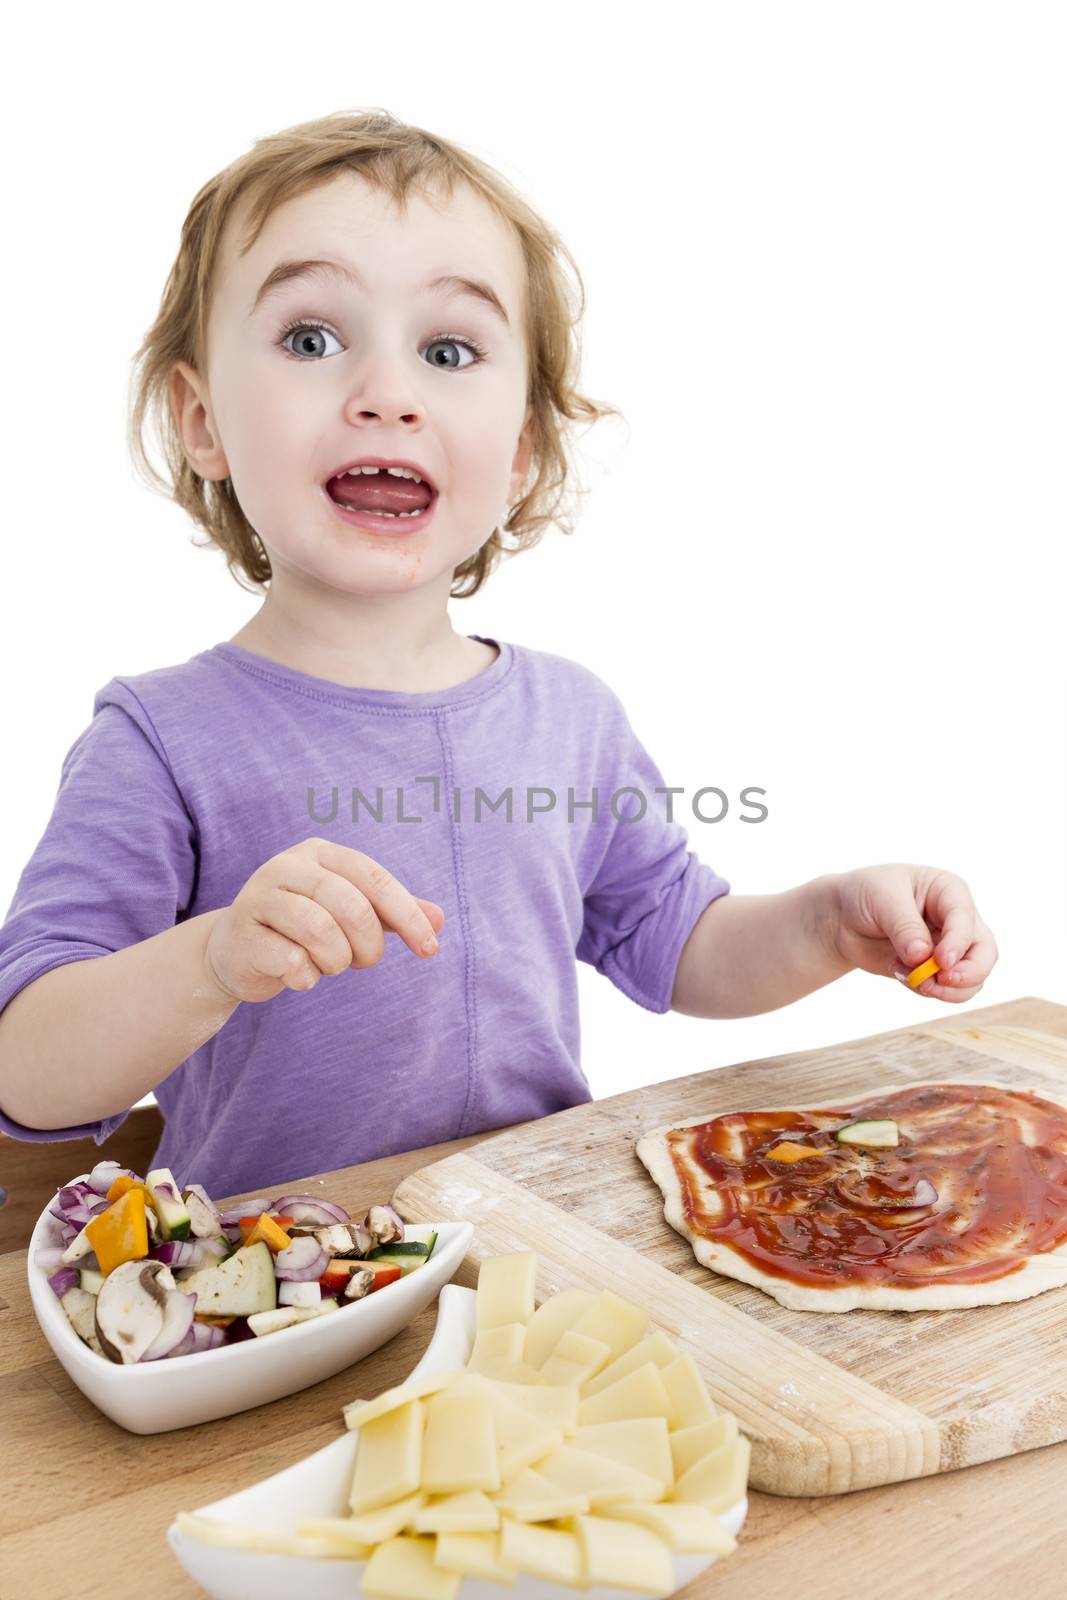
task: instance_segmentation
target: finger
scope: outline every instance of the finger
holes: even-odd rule
[[[891,895],[884,904],[875,908],[875,912],[900,961],[911,969],[929,957],[933,949],[933,940],[913,895]]]
[[[311,989],[323,975],[303,946],[292,941],[268,925],[255,924],[254,970],[261,975],[277,979],[290,989]]]
[[[418,896],[414,896],[415,902],[423,908],[434,930],[435,934],[439,935],[446,919],[443,909],[434,902],[423,899]],[[389,936],[395,935],[397,930],[387,927],[384,932]]]
[[[323,973],[304,948],[283,939],[281,935],[276,935],[287,948],[288,953],[283,965],[283,969],[278,975],[285,986],[293,990],[310,990],[317,984]],[[264,929],[264,933],[272,933],[271,929]]]
[[[968,951],[949,968],[938,974],[939,982],[954,989],[970,987],[984,982],[995,964],[998,953],[991,934],[981,932]]]
[[[332,911],[317,897],[276,886],[253,902],[253,914],[266,926],[275,930],[304,950],[322,974],[337,975],[352,965],[369,966],[380,960],[384,950],[384,941],[378,919],[369,903],[359,895],[360,905],[347,903],[347,892],[357,894],[339,879],[335,889],[325,881],[333,875],[324,873],[318,891],[334,905]],[[333,911],[340,913],[344,924],[339,923]]]
[[[955,1003],[963,1003],[973,998],[981,989],[983,985],[979,983],[962,987],[948,986],[940,982],[940,974],[935,978],[928,979],[914,992],[925,997]]]
[[[943,971],[952,967],[970,948],[975,939],[977,914],[973,899],[965,882],[953,874],[943,873],[935,878],[926,897],[926,912],[928,919],[936,920],[941,929],[941,936],[933,953]]]
[[[385,866],[364,853],[323,839],[317,843],[316,857],[325,868],[348,880],[370,902],[383,927],[395,930],[416,954],[433,954],[437,947],[436,930],[422,904]]]

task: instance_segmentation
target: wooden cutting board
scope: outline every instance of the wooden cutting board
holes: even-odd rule
[[[684,1077],[579,1106],[485,1141],[409,1175],[392,1199],[403,1218],[466,1218],[476,1224],[469,1263],[494,1254],[531,1249],[538,1253],[537,1301],[566,1287],[610,1288],[641,1306],[701,1367],[716,1405],[734,1412],[752,1447],[750,1485],[783,1496],[844,1492],[944,1472],[1067,1439],[1067,1287],[1006,1305],[950,1311],[793,1312],[751,1286],[714,1274],[696,1261],[690,1245],[664,1221],[662,1194],[634,1152],[635,1139],[656,1126],[740,1108],[816,1102],[924,1079],[977,1080],[1067,1094],[1067,1039],[1033,1029],[963,1018]]]

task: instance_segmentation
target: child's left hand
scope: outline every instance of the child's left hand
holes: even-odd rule
[[[967,1001],[978,993],[999,956],[991,931],[980,916],[966,882],[949,871],[913,864],[890,864],[857,869],[837,876],[835,885],[833,943],[841,957],[868,972],[905,981],[909,972],[933,955],[942,970],[923,982],[915,992],[949,1002]]]

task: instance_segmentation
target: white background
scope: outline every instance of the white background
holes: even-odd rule
[[[554,532],[452,611],[455,626],[582,660],[614,686],[669,785],[767,789],[767,822],[688,823],[691,846],[744,893],[768,893],[860,863],[908,859],[952,867],[969,880],[1003,954],[975,1007],[1033,993],[1067,1004],[1063,627],[1067,352],[1065,31],[1058,5],[896,3],[513,7],[451,4],[110,6],[106,18],[70,4],[18,22],[2,111],[9,237],[4,255],[6,510],[0,639],[6,777],[0,884],[4,909],[49,817],[63,755],[90,718],[94,691],[111,677],[178,662],[234,633],[259,605],[227,575],[221,556],[193,548],[184,516],[135,482],[124,451],[128,361],[154,316],[190,199],[258,136],[330,110],[377,106],[456,141],[499,168],[561,232],[578,262],[588,298],[582,387],[625,412],[584,437],[584,510],[573,538]],[[891,981],[855,974],[776,1014],[725,1022],[651,1015],[582,965],[583,1062],[597,1097],[724,1063],[807,1048],[949,1014]]]

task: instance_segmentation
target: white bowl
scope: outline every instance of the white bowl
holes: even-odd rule
[[[90,1349],[77,1335],[48,1281],[48,1274],[33,1263],[36,1250],[58,1242],[58,1223],[46,1209],[38,1220],[29,1246],[27,1268],[31,1300],[44,1337],[74,1383],[103,1413],[132,1433],[147,1434],[181,1428],[230,1415],[291,1394],[332,1376],[376,1350],[408,1325],[436,1296],[461,1265],[474,1231],[471,1222],[431,1222],[439,1234],[432,1254],[423,1266],[332,1314],[265,1335],[207,1351],[123,1366]]]
[[[211,1545],[182,1532],[174,1522],[167,1530],[168,1542],[184,1570],[215,1600],[293,1600],[351,1600],[360,1593],[365,1561],[287,1556]],[[274,1533],[296,1533],[300,1520],[348,1516],[348,1500],[358,1443],[358,1432],[346,1431],[342,1437],[292,1466],[244,1490],[195,1510],[197,1515],[227,1519]],[[406,1380],[443,1374],[465,1365],[472,1350],[476,1326],[476,1291],[448,1283],[440,1293],[436,1331],[423,1357]],[[504,1594],[519,1600],[573,1600],[578,1591],[588,1600],[638,1600],[638,1591],[593,1586],[577,1591],[522,1573],[510,1586],[464,1577],[457,1600],[501,1600]],[[683,1588],[718,1558],[702,1553],[673,1556],[675,1583],[669,1594]],[[719,1519],[736,1538],[747,1513],[747,1495]],[[374,1397],[354,1394],[351,1399]]]

